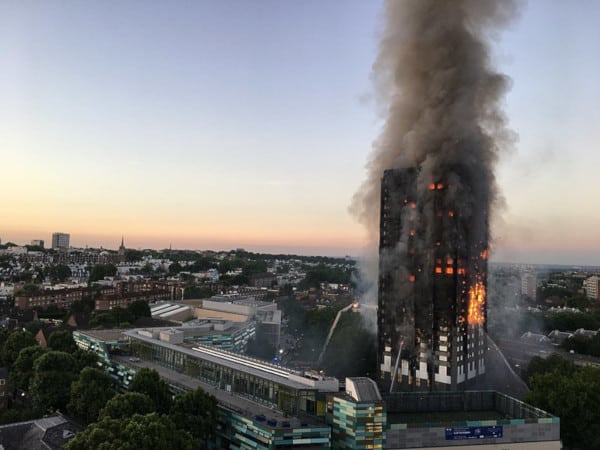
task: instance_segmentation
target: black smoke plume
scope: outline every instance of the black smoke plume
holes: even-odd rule
[[[380,187],[384,170],[413,167],[419,168],[417,197],[424,197],[430,183],[443,179],[449,187],[446,197],[450,208],[455,209],[463,225],[469,228],[474,241],[487,240],[487,218],[490,211],[498,202],[499,197],[494,174],[494,168],[500,154],[512,144],[515,135],[507,128],[505,116],[501,109],[501,101],[510,84],[510,80],[495,70],[491,61],[490,44],[500,30],[515,17],[518,4],[511,0],[386,0],[385,5],[385,21],[372,74],[379,106],[384,118],[383,129],[374,144],[367,166],[367,177],[353,199],[351,209],[367,228],[375,243],[379,227]],[[377,273],[373,266],[365,271]]]

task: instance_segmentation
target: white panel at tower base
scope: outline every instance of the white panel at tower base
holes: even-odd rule
[[[391,347],[387,346],[386,345],[385,350],[383,357],[383,360],[380,367],[380,371],[390,373],[391,371],[391,363],[392,365],[391,358],[392,360],[391,353]]]

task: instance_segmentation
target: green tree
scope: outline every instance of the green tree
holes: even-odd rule
[[[214,436],[217,423],[217,401],[215,397],[207,393],[203,389],[199,388],[194,391],[188,392],[177,396],[174,401],[171,409],[170,416],[174,423],[180,428],[187,431],[202,442],[206,442]]]
[[[216,260],[204,257],[200,257],[200,258],[190,265],[186,267],[186,270],[192,273],[201,271],[205,271],[209,269],[218,267]]]
[[[71,390],[70,401],[67,407],[70,413],[88,423],[96,421],[101,410],[111,398],[116,394],[112,387],[112,382],[110,377],[103,371],[98,369],[87,367],[80,372],[79,377],[71,386]]]
[[[252,274],[261,273],[265,273],[267,270],[268,265],[267,265],[266,261],[262,260],[251,260],[246,262],[243,266],[243,273],[247,276]]]
[[[25,348],[37,345],[37,342],[32,334],[27,331],[17,331],[11,333],[7,338],[2,347],[0,354],[3,364],[10,369],[11,369],[18,356],[20,351]]]
[[[0,359],[1,357],[1,352],[2,348],[7,340],[11,333],[7,328],[0,328]]]
[[[110,450],[114,449],[127,450],[192,450],[198,448],[192,436],[188,433],[177,429],[172,420],[167,416],[162,416],[154,414],[141,415],[137,414],[127,419],[112,419],[106,418],[87,427],[85,431],[79,433],[64,446],[64,450]]]
[[[58,351],[62,351],[68,353],[73,353],[78,349],[72,336],[72,332],[68,330],[54,330],[50,335],[48,339],[48,347],[53,350]]]
[[[525,373],[525,381],[527,382],[535,375],[544,374],[550,372],[557,371],[567,376],[569,376],[575,372],[576,366],[570,361],[555,353],[554,353],[546,358],[538,357],[533,357],[528,364]]]
[[[19,388],[28,391],[33,374],[35,360],[45,353],[44,349],[37,345],[29,347],[23,348],[20,352],[14,363],[9,376],[12,384],[15,388]]]
[[[65,265],[60,264],[52,266],[46,268],[45,275],[49,277],[52,283],[61,283],[70,277],[71,277],[72,273],[69,267]]]
[[[40,286],[36,284],[25,284],[20,288],[18,292],[23,292],[27,293],[36,292],[40,290]]]
[[[149,306],[147,302],[143,300],[139,300],[134,302],[127,307],[128,312],[131,313],[135,320],[136,319],[142,317],[151,317],[151,311]]]
[[[116,275],[117,269],[113,264],[97,264],[92,267],[90,271],[89,282],[91,283],[95,281],[101,280],[108,276],[112,276]]]
[[[586,295],[582,294],[577,294],[567,299],[566,304],[569,307],[574,308],[578,308],[582,310],[583,310],[590,307],[591,303],[589,299]]]
[[[207,298],[213,295],[213,291],[209,287],[199,286],[191,286],[185,288],[184,293],[184,299],[198,299]]]
[[[139,392],[127,392],[123,394],[115,396],[109,400],[100,412],[100,419],[108,418],[113,419],[125,419],[131,417],[135,414],[148,414],[155,411],[155,406],[153,401],[146,395]]]
[[[352,271],[343,269],[338,267],[332,267],[320,264],[318,266],[312,267],[307,270],[304,281],[303,279],[299,285],[300,289],[315,288],[319,288],[321,283],[325,282],[334,283],[350,284],[352,277]]]
[[[174,262],[169,266],[168,271],[171,275],[177,274],[183,270],[182,266],[177,262]]]
[[[112,318],[112,322],[115,323],[129,322],[129,323],[133,322],[135,318],[133,314],[130,310],[124,308],[118,307],[114,307],[116,308],[111,309],[109,313]]]
[[[126,249],[125,254],[125,258],[127,262],[130,262],[141,261],[142,257],[144,256],[144,252],[138,250],[130,249]]]
[[[297,334],[306,327],[307,319],[307,313],[300,303],[293,298],[292,297],[288,297],[281,302],[281,307],[285,316],[288,321],[288,328],[293,334]]]
[[[596,330],[600,328],[600,318],[592,314],[584,313],[552,313],[544,316],[545,328],[548,332],[557,329],[563,331],[573,331],[582,328],[590,330]]]
[[[131,382],[129,387],[129,391],[142,393],[146,395],[154,402],[155,408],[159,413],[168,413],[170,409],[172,401],[172,396],[167,383],[161,379],[157,371],[146,368],[142,368],[136,373]]]
[[[34,405],[41,411],[54,410],[60,410],[64,412],[70,398],[70,389],[71,383],[78,377],[78,369],[76,360],[68,353],[56,351],[49,351],[35,360],[34,365],[34,375],[31,382],[30,393]]]
[[[351,312],[347,312],[342,315],[326,351],[324,358],[324,368],[326,372],[336,377],[373,375],[376,365],[375,357],[376,353],[376,346],[375,335],[370,331],[365,323],[362,315]]]
[[[558,370],[535,375],[530,380],[531,390],[526,401],[559,417],[561,421],[561,437],[566,448],[577,449],[600,449],[600,436],[597,432],[596,426],[600,421],[600,369],[585,367],[577,369],[572,375],[561,374]]]
[[[84,350],[78,348],[72,355],[75,360],[77,367],[77,372],[79,372],[86,367],[91,367],[98,368],[98,356],[91,352]]]

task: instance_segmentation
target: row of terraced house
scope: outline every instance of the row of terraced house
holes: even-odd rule
[[[67,309],[75,302],[80,301],[87,297],[91,296],[95,298],[95,309],[100,311],[109,310],[115,307],[125,307],[137,301],[142,300],[149,303],[164,300],[171,300],[175,294],[176,287],[163,282],[145,281],[129,281],[125,282],[117,282],[110,286],[101,286],[93,288],[82,287],[55,289],[47,289],[35,291],[22,292],[15,295],[15,307],[24,310],[42,308],[53,306],[62,309]]]

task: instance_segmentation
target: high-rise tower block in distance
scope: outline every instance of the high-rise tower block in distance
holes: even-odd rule
[[[488,231],[487,206],[466,210],[459,197],[461,190],[450,181],[443,178],[427,180],[418,168],[385,170],[381,185],[380,246],[378,306],[378,367],[381,386],[386,390],[455,390],[464,388],[485,372],[486,291]]]
[[[70,235],[66,233],[56,232],[52,234],[52,249],[56,249],[65,250],[69,249]]]

